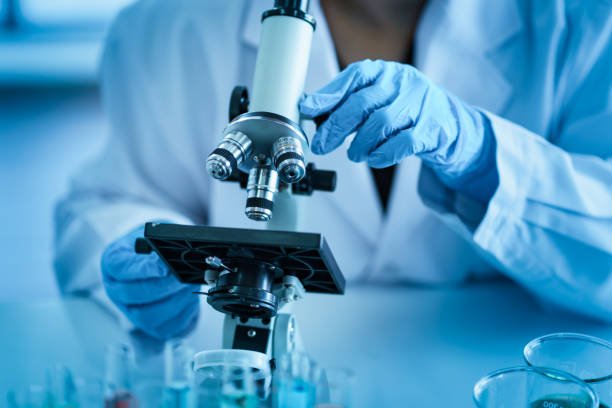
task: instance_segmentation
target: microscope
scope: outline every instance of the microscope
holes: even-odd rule
[[[276,0],[273,7],[263,13],[260,47],[257,56],[251,98],[245,87],[235,86],[230,99],[229,123],[224,129],[221,141],[206,159],[206,170],[213,179],[239,183],[246,191],[245,215],[250,219],[265,223],[265,229],[244,229],[148,223],[145,228],[145,237],[136,242],[137,253],[156,252],[182,282],[209,286],[208,292],[200,292],[213,308],[225,314],[222,349],[232,349],[242,364],[273,375],[276,360],[286,353],[303,349],[294,315],[280,310],[285,306],[302,298],[306,292],[340,294],[344,293],[345,281],[326,241],[320,234],[297,232],[298,195],[310,195],[317,190],[330,192],[335,190],[336,175],[334,171],[319,170],[311,163],[307,165],[305,155],[309,147],[308,138],[300,126],[298,103],[303,92],[315,22],[308,12],[310,0]],[[221,363],[215,350],[195,354],[195,369]]]

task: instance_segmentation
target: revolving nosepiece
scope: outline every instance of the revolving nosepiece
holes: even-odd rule
[[[222,140],[217,147],[208,157],[206,161],[206,168],[208,173],[214,178],[220,180],[224,180],[230,177],[234,171],[236,171],[239,165],[251,154],[252,146],[252,141],[242,132],[236,131],[227,134]]]
[[[282,137],[277,139],[273,145],[273,162],[281,180],[287,184],[291,184],[300,181],[304,176],[306,172],[306,166],[304,160],[304,156],[301,141],[294,137]]]
[[[275,170],[268,166],[256,166],[251,169],[249,173],[247,188],[247,199],[245,212],[248,218],[258,221],[268,221],[272,218],[274,196],[278,189],[278,174]]]

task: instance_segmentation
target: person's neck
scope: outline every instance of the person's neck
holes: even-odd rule
[[[353,62],[369,58],[405,62],[411,47],[416,26],[424,0],[321,0],[321,5],[326,16],[336,48],[340,65],[345,66]]]
[[[418,15],[424,0],[321,0],[325,5],[330,7],[334,7],[342,11],[347,15],[373,28],[402,27],[406,25],[406,20],[414,20]]]

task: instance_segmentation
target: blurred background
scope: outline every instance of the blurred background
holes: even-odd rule
[[[134,0],[0,0],[0,196],[2,200],[0,215],[0,301],[22,300],[35,298],[50,298],[58,295],[52,268],[53,248],[53,208],[56,201],[67,191],[70,173],[99,150],[103,144],[108,131],[100,101],[97,85],[97,68],[107,30],[118,11]]]

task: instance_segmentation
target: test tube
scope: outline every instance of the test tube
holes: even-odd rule
[[[192,361],[194,353],[192,349],[185,344],[181,339],[167,341],[164,350],[164,368],[165,372],[164,377],[164,408],[187,408],[190,406],[191,392],[191,386],[193,379]]]
[[[128,345],[122,344],[112,344],[107,347],[106,352],[105,387],[105,396],[104,404],[105,408],[133,408],[137,407],[137,403],[133,395],[132,383],[133,379],[134,363],[134,355],[133,351]]]

